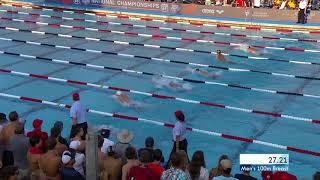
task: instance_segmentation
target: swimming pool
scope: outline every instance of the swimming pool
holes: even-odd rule
[[[89,108],[101,112],[88,114],[89,124],[110,126],[113,130],[112,139],[115,140],[115,134],[119,129],[127,128],[135,133],[134,144],[141,147],[146,137],[152,135],[156,141],[156,146],[162,149],[167,157],[171,149],[171,129],[148,123],[124,120],[100,115],[105,112],[135,117],[166,123],[174,123],[173,111],[180,109],[185,112],[189,126],[197,129],[222,133],[229,139],[214,136],[203,133],[192,132],[188,134],[190,156],[198,149],[204,150],[209,168],[213,167],[221,154],[228,154],[233,160],[235,173],[239,171],[239,153],[290,153],[290,171],[299,177],[310,177],[320,166],[315,156],[303,153],[298,153],[264,145],[242,142],[251,139],[318,152],[319,125],[317,120],[320,116],[320,112],[316,111],[319,105],[320,51],[319,43],[320,35],[297,33],[283,33],[229,29],[144,21],[138,21],[73,13],[0,6],[0,44],[1,58],[0,65],[2,70],[0,74],[1,110],[7,113],[16,109],[27,121],[27,126],[30,130],[32,120],[36,118],[44,119],[44,130],[48,131],[55,120],[62,120],[65,124],[64,135],[70,128],[70,120],[66,109],[28,101],[22,101],[11,95],[21,96],[66,104],[72,104],[70,96],[73,92],[80,92],[82,100]],[[143,104],[144,108],[130,108],[120,105],[111,96],[120,88],[130,90],[129,95],[133,100]],[[157,87],[153,79],[169,78],[193,88],[188,90],[175,90],[164,87]],[[246,53],[233,47],[240,43],[255,45],[260,55]],[[215,79],[193,74],[190,69],[198,68],[221,75]],[[217,62],[213,53],[220,48],[233,63]],[[240,139],[226,135],[248,138]]]

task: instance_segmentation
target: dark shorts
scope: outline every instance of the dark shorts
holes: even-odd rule
[[[188,145],[187,139],[185,139],[179,142],[179,150],[182,150],[186,152],[186,153],[188,157],[188,153],[187,149]],[[177,142],[173,141],[173,147],[169,157],[169,162],[171,158],[171,156],[175,151],[176,153],[176,143]],[[189,158],[188,159],[189,161]]]

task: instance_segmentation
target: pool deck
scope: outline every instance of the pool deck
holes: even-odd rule
[[[320,23],[311,23],[299,25],[293,22],[283,22],[275,21],[253,20],[249,22],[244,19],[228,18],[209,17],[184,15],[174,14],[169,14],[154,12],[141,11],[121,9],[103,7],[87,6],[84,10],[84,6],[74,5],[66,5],[54,3],[48,3],[41,0],[30,0],[14,1],[2,0],[0,3],[6,4],[47,8],[55,9],[58,8],[64,10],[77,10],[84,11],[88,13],[99,13],[117,16],[121,18],[136,19],[144,19],[175,23],[190,24],[200,26],[215,26],[227,28],[239,29],[262,30],[270,31],[287,32],[292,32],[309,33],[320,34]]]

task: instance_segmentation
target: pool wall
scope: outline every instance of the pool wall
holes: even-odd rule
[[[56,0],[25,0],[23,1],[0,1],[3,3],[30,3],[34,5],[50,7],[70,8],[98,12],[111,13],[135,17],[148,17],[152,19],[163,19],[172,21],[183,22],[185,21],[197,25],[223,23],[223,27],[237,26],[239,28],[250,28],[254,30],[259,30],[276,28],[289,28],[300,31],[312,31],[312,33],[320,33],[320,11],[312,11],[308,18],[308,23],[303,25],[298,25],[295,23],[297,20],[297,10],[284,10],[260,8],[241,8],[217,6],[209,6],[190,4],[163,3],[161,2],[146,2],[135,0]],[[288,29],[283,30],[287,31]]]

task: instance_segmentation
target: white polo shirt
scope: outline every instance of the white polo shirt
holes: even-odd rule
[[[103,144],[101,148],[101,151],[106,154],[107,154],[108,149],[110,146],[114,146],[114,142],[106,138],[104,138],[104,140]]]
[[[72,118],[76,118],[78,124],[86,122],[86,116],[87,110],[85,106],[86,105],[84,105],[79,101],[75,101],[72,105],[70,111],[70,117]]]
[[[172,131],[173,135],[173,140],[176,141],[176,136],[180,136],[180,141],[184,140],[186,138],[186,134],[187,130],[186,127],[186,123],[184,122],[177,121],[175,124],[175,125]]]
[[[306,9],[307,5],[307,1],[305,0],[301,1],[300,1],[299,5],[299,9]]]

